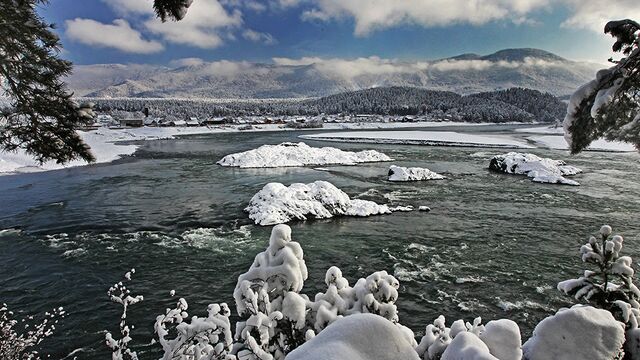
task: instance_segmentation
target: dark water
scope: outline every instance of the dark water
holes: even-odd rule
[[[130,321],[136,325],[133,338],[147,359],[157,355],[149,344],[154,318],[173,302],[168,293],[172,289],[189,301],[191,314],[206,314],[206,305],[213,302],[231,302],[236,276],[247,269],[255,255],[266,247],[270,229],[253,226],[242,211],[253,194],[269,182],[293,183],[328,180],[352,196],[384,203],[432,207],[431,213],[413,212],[366,218],[345,218],[292,224],[294,239],[302,244],[310,275],[303,292],[312,295],[323,288],[324,271],[335,264],[352,283],[376,270],[386,270],[400,278],[400,321],[418,333],[439,314],[448,315],[448,322],[482,316],[484,321],[496,318],[516,319],[526,336],[540,319],[571,302],[554,289],[559,280],[578,275],[583,267],[577,254],[580,244],[605,222],[625,236],[626,253],[639,258],[640,158],[637,154],[586,153],[573,157],[562,151],[532,150],[538,155],[566,159],[586,172],[574,178],[583,185],[578,187],[535,184],[522,177],[491,173],[486,169],[490,155],[503,152],[495,149],[351,144],[328,144],[347,150],[375,148],[393,157],[399,165],[424,166],[449,177],[445,181],[397,184],[384,181],[389,163],[330,167],[330,172],[303,168],[269,169],[237,169],[217,167],[214,162],[226,154],[284,141],[295,141],[298,133],[244,133],[187,137],[178,140],[146,142],[134,157],[108,164],[43,173],[0,177],[0,229],[22,229],[22,234],[4,231],[0,237],[0,299],[22,316],[64,306],[68,313],[55,336],[44,342],[45,351],[60,359],[72,353],[82,359],[104,359],[110,356],[102,344],[105,329],[116,331],[120,309],[108,300],[105,291],[131,267],[138,269],[130,288],[146,300],[130,309]],[[470,128],[473,132],[505,130],[501,127]],[[311,145],[328,145],[320,142],[307,141]]]

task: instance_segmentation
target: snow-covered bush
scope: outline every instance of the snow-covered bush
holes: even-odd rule
[[[638,328],[640,316],[640,291],[633,281],[634,271],[631,257],[620,255],[623,245],[623,237],[619,235],[612,235],[612,228],[607,225],[603,225],[597,237],[590,237],[588,243],[582,246],[580,250],[583,262],[594,265],[594,270],[585,270],[581,277],[560,282],[556,288],[564,293],[603,309],[610,311],[616,319],[626,324],[627,328],[632,329]]]
[[[494,156],[490,161],[489,168],[490,170],[504,173],[525,175],[532,179],[533,182],[572,185],[580,185],[576,181],[568,179],[564,176],[569,176],[579,174],[582,170],[573,166],[567,165],[564,161],[545,158],[541,158],[533,154],[511,152],[506,154]]]
[[[55,326],[60,319],[64,318],[65,312],[62,307],[55,308],[50,312],[46,312],[42,321],[38,323],[32,323],[34,316],[29,316],[20,320],[14,319],[14,313],[8,309],[7,304],[0,304],[0,359],[40,359],[40,355],[36,348],[46,338],[52,335],[55,330]]]
[[[129,348],[129,344],[132,340],[130,333],[133,326],[129,327],[127,323],[127,311],[129,306],[143,301],[143,295],[132,296],[130,291],[122,281],[115,284],[109,289],[107,294],[111,301],[121,305],[123,309],[119,325],[120,333],[122,337],[116,340],[111,333],[107,332],[105,336],[106,345],[112,350],[112,360],[138,360],[137,353],[133,351]],[[135,269],[132,269],[124,275],[126,281],[130,281],[134,273],[135,275]]]

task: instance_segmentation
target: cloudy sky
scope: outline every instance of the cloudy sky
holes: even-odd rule
[[[38,10],[46,19],[56,24],[65,48],[64,56],[78,64],[115,63],[139,63],[177,65],[220,60],[257,62],[302,63],[316,59],[352,59],[376,57],[404,61],[430,60],[467,53],[488,54],[504,48],[525,47],[541,48],[571,59],[604,62],[610,55],[611,38],[601,33],[606,19],[629,18],[640,19],[640,1],[634,0],[324,0],[195,0],[184,21],[162,23],[154,17],[150,0],[56,0]]]

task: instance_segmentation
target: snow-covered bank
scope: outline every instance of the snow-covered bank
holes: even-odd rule
[[[494,156],[490,162],[489,169],[495,171],[511,174],[527,175],[535,182],[544,183],[574,185],[574,186],[581,185],[577,182],[564,177],[574,175],[582,172],[582,169],[567,165],[564,161],[545,158],[541,158],[533,154],[511,152],[506,154]]]
[[[325,147],[321,148],[311,147],[301,141],[300,143],[282,143],[278,145],[263,145],[258,148],[240,153],[232,154],[226,156],[216,163],[223,166],[246,168],[295,167],[313,165],[334,165],[338,164],[347,165],[355,165],[359,163],[393,161],[390,157],[374,150],[368,150],[357,152],[344,151],[333,147]]]
[[[585,151],[599,151],[622,152],[635,152],[638,150],[631,144],[622,142],[600,139],[591,143],[591,145]],[[546,147],[553,149],[564,150],[568,150],[569,148],[567,143],[563,136],[556,136],[551,135],[547,136],[536,136],[528,137],[529,140]]]
[[[406,207],[393,208],[386,205],[381,205],[371,201],[350,198],[347,194],[330,183],[325,181],[317,181],[309,184],[295,183],[288,187],[280,183],[270,183],[264,186],[262,190],[254,195],[245,209],[251,219],[257,224],[264,226],[285,223],[295,219],[304,220],[311,218],[323,219],[338,216],[351,216],[364,217],[374,215],[387,214],[397,211],[409,211],[413,209]]]
[[[388,180],[396,182],[416,181],[429,180],[440,180],[445,179],[445,177],[428,169],[424,168],[414,167],[401,167],[393,165],[389,169],[388,176]]]
[[[125,156],[130,156],[138,149],[139,145],[121,145],[117,142],[132,141],[139,141],[163,139],[171,139],[177,136],[225,133],[252,132],[289,131],[314,130],[318,129],[295,129],[276,124],[261,124],[245,130],[239,130],[244,127],[239,125],[184,127],[148,127],[117,129],[102,128],[86,132],[79,132],[81,136],[91,148],[97,163],[105,163],[113,161]],[[0,175],[53,170],[71,167],[89,165],[83,161],[75,161],[63,165],[50,162],[39,164],[23,151],[18,151],[14,153],[0,152]],[[364,122],[356,123],[330,123],[324,124],[324,129],[330,130],[353,129],[392,129],[412,127],[424,127],[488,125],[492,124],[472,124],[461,122],[426,122],[404,123],[370,123]]]
[[[325,133],[300,136],[301,138],[326,141],[395,144],[426,145],[453,146],[490,147],[507,148],[533,148],[531,146],[522,141],[507,136],[499,135],[478,135],[446,131],[369,131],[365,132],[351,132]]]

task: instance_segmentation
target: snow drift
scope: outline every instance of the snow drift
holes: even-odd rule
[[[350,198],[347,194],[330,183],[325,181],[317,181],[309,184],[295,183],[288,187],[280,183],[270,183],[264,186],[262,190],[254,195],[245,209],[251,219],[257,224],[264,226],[285,223],[295,219],[302,220],[309,218],[329,218],[340,215],[347,216],[358,216],[363,217],[382,214],[388,214],[394,211],[406,211],[411,209],[403,207],[392,208],[386,205],[381,205],[371,201]]]
[[[511,152],[506,154],[494,156],[490,161],[489,170],[511,174],[517,174],[526,175],[531,178],[533,182],[572,185],[576,186],[581,184],[577,182],[564,177],[582,173],[582,169],[567,165],[564,161],[545,158],[541,158],[533,154]]]
[[[315,337],[292,352],[285,358],[289,360],[322,360],[326,359],[341,360],[366,360],[370,359],[387,360],[401,359],[406,360],[419,360],[417,354],[403,332],[391,322],[380,316],[369,314],[358,314],[345,317],[332,324]]]
[[[298,143],[285,142],[278,145],[264,145],[252,150],[228,155],[216,163],[220,165],[247,168],[295,167],[313,165],[328,165],[333,164],[350,165],[354,165],[358,163],[392,161],[390,157],[382,153],[372,150],[368,150],[357,152],[344,151],[333,147],[313,148],[302,142]]]
[[[388,176],[388,180],[401,182],[402,181],[410,181],[433,180],[438,180],[445,179],[445,177],[426,168],[412,167],[401,167],[393,165],[389,168]]]

